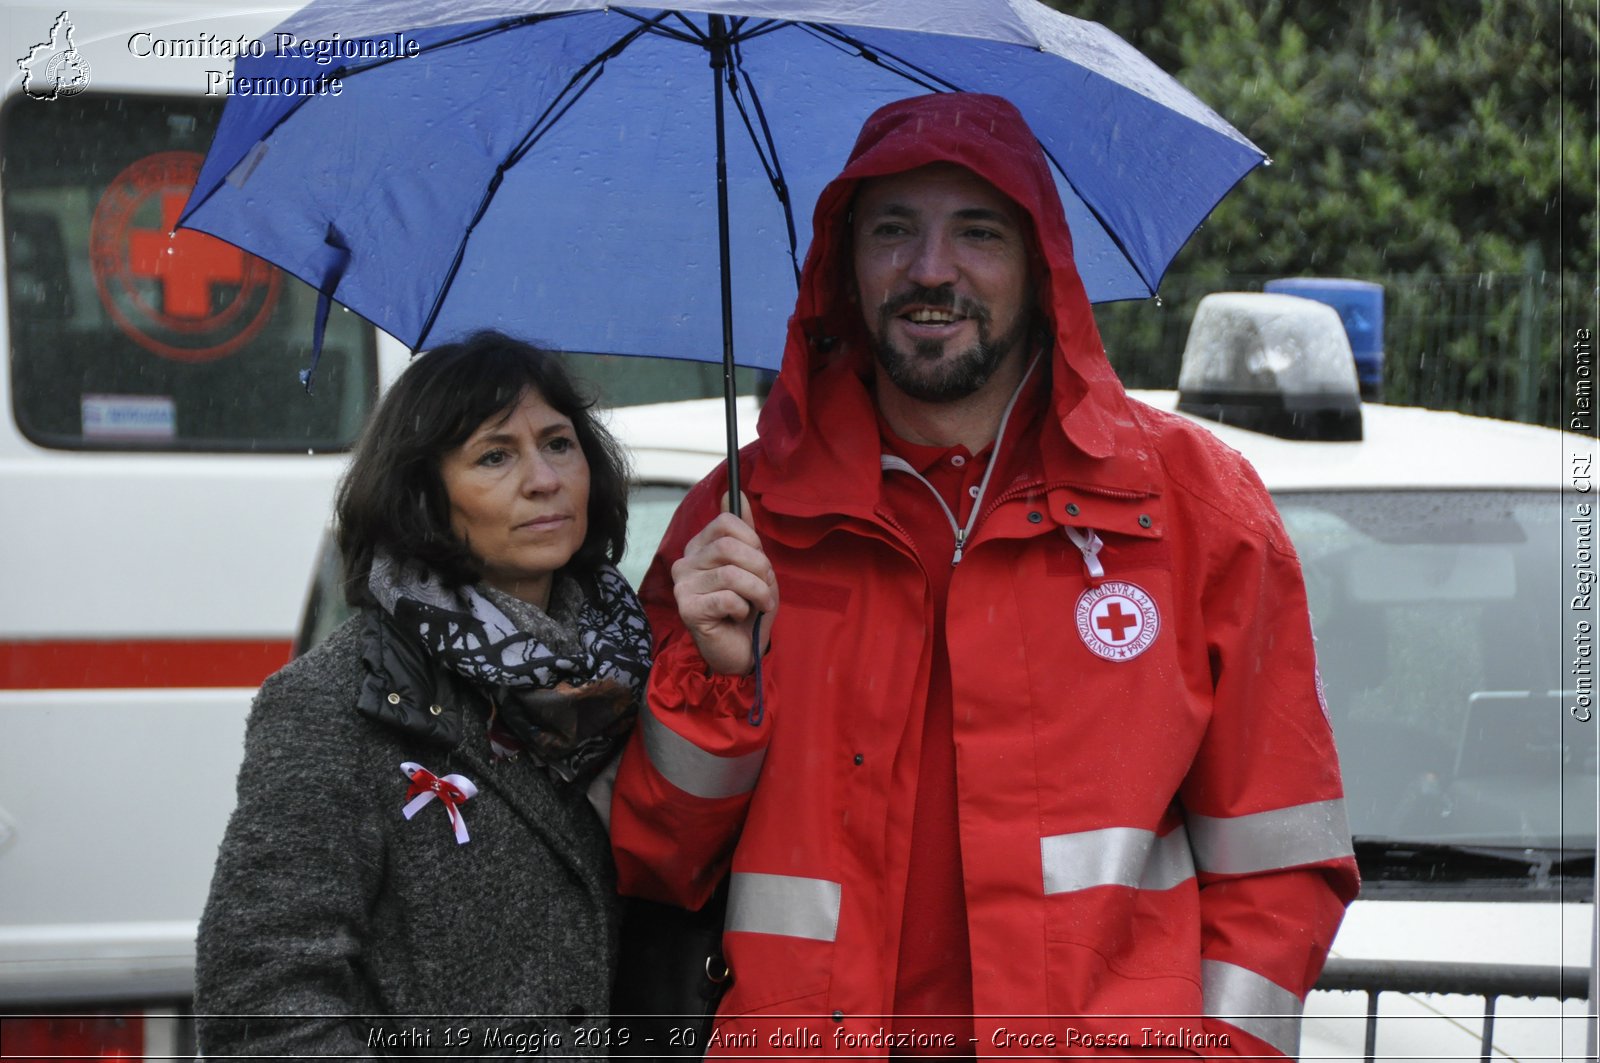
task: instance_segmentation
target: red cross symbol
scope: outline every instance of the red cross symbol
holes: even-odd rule
[[[1109,633],[1109,640],[1114,643],[1121,643],[1125,638],[1126,630],[1138,624],[1138,619],[1135,615],[1123,612],[1120,601],[1112,600],[1108,605],[1105,613],[1094,621],[1096,628]]]
[[[242,284],[245,278],[245,255],[240,249],[202,233],[187,228],[169,237],[187,197],[185,192],[162,192],[162,230],[133,230],[129,235],[128,269],[136,276],[160,280],[162,287],[162,310],[168,316],[191,320],[200,320],[212,315],[211,292],[215,283]]]

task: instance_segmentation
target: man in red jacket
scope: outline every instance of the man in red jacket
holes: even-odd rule
[[[611,825],[623,891],[698,908],[731,869],[724,947],[733,973],[710,1054],[1135,1055],[1186,1050],[1208,1058],[1295,1054],[1301,1008],[1357,883],[1330,726],[1320,705],[1300,566],[1268,496],[1247,464],[1201,429],[1130,400],[1109,368],[1076,267],[1065,217],[1038,144],[1012,105],[993,97],[949,93],[897,102],[869,118],[843,172],[821,195],[781,373],[743,462],[746,518],[721,513],[727,480],[720,471],[687,495],[642,590],[658,640],[648,706],[619,771]],[[761,615],[765,718],[754,726],[753,625]]]

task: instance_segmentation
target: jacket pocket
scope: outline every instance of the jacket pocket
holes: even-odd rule
[[[1198,976],[1198,941],[1193,955],[1186,963],[1175,958],[1161,971],[1158,965],[1142,965],[1149,973],[1131,974],[1125,965],[1117,967],[1096,948],[1079,942],[1051,940],[1047,942],[1047,1000],[1050,1013],[1059,1016],[1064,1025],[1063,1046],[1066,1053],[1085,1052],[1092,1058],[1156,1057],[1172,1059],[1176,1052],[1199,1053],[1189,1046],[1203,1044],[1202,999]]]
[[[783,998],[752,1006],[739,998],[737,979],[715,1021],[704,1051],[708,1057],[722,1055],[749,1056],[782,1055],[796,1057],[819,1055],[832,1047],[836,1027],[827,1010],[827,986],[795,996],[782,994]]]
[[[765,935],[728,934],[723,939],[732,981],[718,1011],[718,1023],[728,1016],[748,1015],[811,997],[824,997],[831,984],[834,943]]]
[[[1135,979],[1178,977],[1191,982],[1198,994],[1201,949],[1197,884],[1190,870],[1186,876],[1166,888],[1097,886],[1045,897],[1047,939],[1053,944],[1074,945],[1086,954],[1079,962],[1096,961],[1084,970],[1091,984],[1101,977]],[[1171,845],[1181,844],[1184,838],[1180,833]],[[1146,863],[1145,875],[1153,875]]]

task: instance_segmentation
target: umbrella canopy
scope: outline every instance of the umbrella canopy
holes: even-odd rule
[[[883,103],[922,92],[961,90],[1005,95],[1021,109],[1052,162],[1091,300],[1144,298],[1208,211],[1264,154],[1221,118],[1110,31],[1025,0],[708,0],[680,8],[618,7],[601,0],[475,0],[451,4],[318,0],[274,30],[238,62],[223,120],[182,220],[277,264],[417,349],[490,327],[563,349],[719,361],[776,369],[809,231],[809,206],[842,165],[864,118]]]

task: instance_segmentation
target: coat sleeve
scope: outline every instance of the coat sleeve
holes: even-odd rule
[[[688,543],[719,511],[723,481],[713,476],[692,489],[676,512],[642,586],[640,594],[657,641],[645,708],[623,754],[613,797],[611,825],[620,892],[698,910],[728,871],[732,850],[760,772],[772,728],[775,685],[769,670],[764,677],[764,721],[758,726],[749,722],[756,694],[756,678],[712,674],[678,615],[669,571]]]
[[[1359,887],[1331,727],[1320,687],[1300,566],[1268,496],[1251,469],[1241,467],[1240,497],[1252,495],[1260,526],[1210,549],[1202,606],[1214,692],[1212,719],[1180,794],[1200,882],[1202,977],[1206,1032],[1217,1035],[1217,1057],[1296,1056],[1303,999],[1317,979],[1344,912]]]
[[[371,817],[360,815],[368,801],[356,783],[350,713],[327,710],[327,697],[303,676],[298,683],[282,671],[264,683],[251,712],[238,784],[238,802],[223,840],[197,938],[196,1005],[199,1047],[206,1056],[269,1058],[354,1057],[380,1055],[365,1043],[366,1026],[351,1018],[377,1010],[358,979],[356,961],[361,942],[369,938],[369,912],[380,888],[382,841]]]

